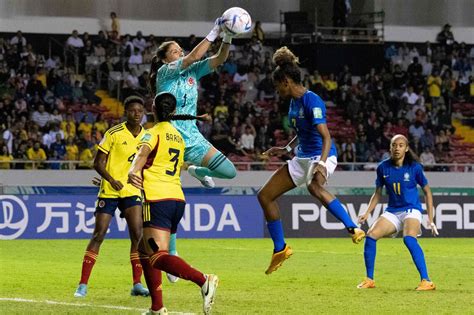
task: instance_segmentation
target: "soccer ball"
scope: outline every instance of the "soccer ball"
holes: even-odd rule
[[[251,29],[252,22],[249,14],[246,10],[239,7],[233,7],[226,10],[222,15],[222,30],[231,36],[235,36],[244,33],[249,32]]]

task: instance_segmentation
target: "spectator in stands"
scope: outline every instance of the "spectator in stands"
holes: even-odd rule
[[[80,160],[79,159],[79,151],[78,146],[74,143],[74,139],[73,137],[69,137],[68,136],[67,141],[65,148],[66,149],[65,160],[74,161]]]
[[[428,78],[427,81],[428,89],[428,93],[432,103],[432,108],[437,108],[441,94],[442,79],[439,75],[439,71],[435,69],[432,73]]]
[[[110,14],[111,22],[111,30],[112,34],[114,32],[118,35],[120,35],[120,23],[116,13],[115,12],[111,12]]]
[[[438,134],[435,139],[435,141],[436,145],[441,144],[444,151],[449,151],[450,147],[450,140],[448,136],[447,137],[446,132],[444,129],[440,129],[442,130],[439,130]]]
[[[79,49],[84,47],[84,43],[82,39],[78,36],[78,32],[77,30],[73,30],[72,35],[67,39],[66,46],[71,49]]]
[[[94,47],[94,51],[93,55],[99,58],[105,58],[106,56],[106,51],[104,47],[102,42],[99,41]]]
[[[78,169],[92,169],[93,165],[94,156],[93,147],[91,147],[87,141],[83,140],[81,141],[79,159],[80,162],[78,166]]]
[[[367,141],[367,136],[364,134],[360,134],[357,139],[356,143],[355,144],[356,149],[355,153],[357,162],[358,161],[367,161],[369,157],[369,144]]]
[[[421,74],[423,70],[422,66],[419,62],[419,60],[417,56],[415,57],[413,57],[413,59],[412,63],[408,66],[407,71],[408,74],[412,76],[416,73],[421,75]]]
[[[449,155],[448,151],[444,150],[442,143],[436,143],[436,148],[434,152],[434,158],[437,163],[451,163],[452,161]],[[444,166],[438,166],[433,170],[440,171],[449,171],[448,167]]]
[[[63,138],[61,138],[61,134],[56,132],[55,136],[55,140],[50,146],[50,153],[49,155],[51,159],[62,160],[64,160],[66,153],[66,149]]]
[[[143,36],[141,31],[138,31],[136,35],[136,38],[133,39],[132,43],[134,47],[134,48],[138,49],[141,54],[145,49],[147,47],[147,43],[144,37]]]
[[[45,152],[41,146],[39,141],[35,141],[33,147],[27,150],[27,154],[28,160],[33,161],[42,162],[40,161],[44,161],[48,158],[47,157]],[[41,169],[45,166],[41,163],[36,163],[32,165],[28,165],[27,169],[28,168],[33,168],[33,169],[37,168]]]
[[[419,95],[416,93],[415,92],[413,86],[409,86],[407,89],[407,91],[402,94],[401,98],[408,104],[412,106],[414,106],[418,100],[419,99]]]
[[[420,143],[422,147],[426,148],[426,147],[430,149],[430,150],[434,150],[435,146],[435,136],[434,136],[432,131],[431,128],[426,128],[426,130],[424,134],[420,137]]]
[[[129,65],[133,65],[142,64],[143,62],[143,58],[141,53],[139,49],[140,48],[135,47],[134,50],[133,54],[129,57],[128,61]]]
[[[14,160],[12,155],[9,151],[6,145],[2,145],[1,147],[0,154],[0,169],[10,169],[11,167],[10,161]]]
[[[10,125],[6,127],[2,135],[2,137],[3,141],[7,148],[9,153],[12,154],[13,152],[13,143],[14,139],[15,139],[13,126]]]
[[[411,137],[418,140],[422,137],[425,132],[425,130],[422,122],[418,121],[415,121],[414,123],[410,125],[409,129],[409,133]]]
[[[95,118],[93,114],[89,111],[87,109],[87,105],[83,104],[82,106],[81,104],[81,109],[80,111],[75,113],[74,116],[76,123],[79,124],[85,117],[85,120],[83,120],[87,123],[92,124],[95,122]],[[69,124],[68,118],[66,120]]]
[[[254,153],[255,136],[255,132],[256,131],[252,130],[251,126],[247,125],[245,128],[244,132],[240,137],[240,141],[239,141],[242,146],[242,149],[246,152],[244,153],[250,154]]]
[[[424,149],[423,153],[421,153],[420,157],[420,161],[423,165],[425,170],[432,170],[432,167],[436,162],[435,158],[431,150],[427,145]]]
[[[39,105],[37,110],[33,112],[31,119],[34,123],[35,123],[41,128],[42,128],[46,127],[50,120],[50,115],[49,113],[45,111],[45,107],[42,103],[41,105]]]
[[[27,41],[20,30],[18,30],[15,36],[10,39],[10,45],[15,46],[17,46],[19,52],[24,47],[26,47],[27,43]]]
[[[454,36],[452,32],[451,31],[451,25],[449,24],[445,24],[442,29],[442,31],[438,34],[436,39],[439,44],[445,47],[448,52],[450,52],[455,42]]]
[[[345,163],[355,163],[356,161],[356,155],[352,145],[346,145],[341,157],[342,162]],[[355,169],[354,165],[344,165],[343,168],[345,170],[353,170]]]
[[[384,56],[386,60],[390,62],[393,59],[391,58],[398,55],[398,51],[394,44],[392,44],[386,48]]]
[[[92,75],[87,75],[85,80],[82,85],[83,93],[84,96],[87,100],[90,103],[98,105],[101,101],[101,98],[95,95],[95,94],[97,90],[97,85],[94,81]]]

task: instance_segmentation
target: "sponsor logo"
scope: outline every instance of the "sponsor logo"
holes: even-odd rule
[[[15,239],[21,236],[26,229],[28,225],[28,211],[24,203],[21,199],[16,196],[10,195],[0,196],[0,239],[8,240],[11,239]]]

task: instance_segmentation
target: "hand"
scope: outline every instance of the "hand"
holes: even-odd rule
[[[428,225],[431,229],[432,234],[434,237],[439,236],[439,233],[436,226],[433,222],[428,222]]]
[[[94,177],[92,180],[92,184],[95,186],[100,187],[101,183],[101,178],[97,177]]]
[[[368,212],[363,213],[365,214],[359,215],[358,219],[358,223],[361,224],[365,223],[367,221],[369,214]]]
[[[318,163],[315,168],[313,172],[314,176],[315,175],[318,173],[320,173],[324,178],[326,183],[327,181],[327,171],[326,167]]]
[[[220,17],[215,20],[215,21],[213,29],[212,29],[206,37],[207,40],[212,43],[213,42],[214,42],[219,35],[221,31],[222,18]]]
[[[271,148],[264,152],[263,151],[263,155],[273,156],[276,155],[282,155],[288,153],[288,152],[285,147],[271,147]]]
[[[128,176],[128,183],[129,183],[136,188],[143,190],[143,180],[140,173],[137,174],[129,173]]]
[[[110,183],[114,190],[119,191],[123,188],[123,184],[119,181],[115,180],[111,180],[113,181],[110,181]]]

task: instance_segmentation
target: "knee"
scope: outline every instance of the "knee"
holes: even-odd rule
[[[405,235],[403,238],[404,243],[407,247],[408,246],[412,244],[417,243],[417,238],[413,236],[409,235]]]
[[[97,243],[100,244],[104,241],[105,237],[106,231],[96,231],[98,232],[94,232],[92,236],[92,240]]]
[[[266,191],[262,189],[258,191],[257,196],[259,202],[262,207],[270,202],[271,202],[270,197]]]
[[[317,182],[313,182],[307,186],[307,188],[311,195],[312,195],[318,199],[321,199],[322,197],[322,193],[324,189],[323,186],[319,185]]]

